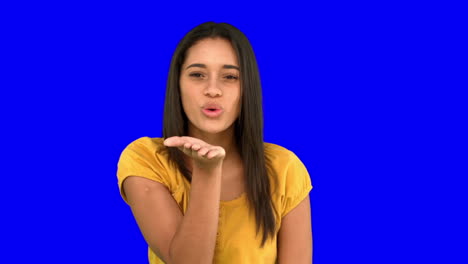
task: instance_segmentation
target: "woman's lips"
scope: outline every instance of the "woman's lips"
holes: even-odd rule
[[[222,114],[223,110],[221,109],[204,108],[203,107],[202,111],[204,114],[206,116],[210,118],[214,118],[218,117]]]

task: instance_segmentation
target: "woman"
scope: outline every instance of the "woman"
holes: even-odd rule
[[[174,53],[169,72],[165,102],[163,138],[142,137],[129,144],[122,153],[118,165],[118,182],[122,197],[130,206],[141,231],[149,247],[149,259],[151,263],[312,263],[312,237],[310,221],[310,206],[308,194],[312,188],[307,170],[294,153],[277,145],[263,142],[263,124],[260,80],[254,53],[248,40],[239,30],[229,24],[208,22],[195,27],[181,40]]]

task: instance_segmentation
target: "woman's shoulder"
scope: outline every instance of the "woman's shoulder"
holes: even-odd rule
[[[133,162],[135,159],[140,160],[146,160],[150,165],[159,166],[160,168],[169,169],[170,165],[168,161],[168,157],[167,148],[163,145],[164,139],[161,137],[153,137],[143,136],[145,137],[140,137],[132,141],[126,146],[121,155],[121,160],[123,156],[124,157],[129,157]]]
[[[165,147],[164,146],[163,143],[164,139],[161,137],[152,137],[144,136],[136,139],[131,142],[130,142],[128,146],[136,146],[145,148],[150,149],[156,150],[160,150]]]
[[[304,164],[294,152],[280,145],[269,143],[265,143],[265,155],[267,167],[270,177],[272,177],[278,185],[274,187],[272,192],[277,204],[281,210],[281,217],[283,217],[301,201],[303,200],[312,188],[310,176]]]
[[[294,181],[301,181],[309,179],[309,175],[305,166],[298,156],[292,151],[284,147],[277,144],[269,143],[264,143],[264,147],[266,163],[268,169],[271,176],[278,180],[284,185],[295,185]]]
[[[167,148],[164,146],[163,141],[164,143],[164,138],[160,137],[154,137],[144,136],[136,139],[132,141],[127,145],[126,149],[132,149],[142,154],[150,154],[162,159],[166,159],[168,155],[167,154]]]
[[[272,143],[264,142],[264,150],[266,159],[271,163],[285,165],[298,160],[298,158],[294,152],[280,145]]]
[[[144,136],[136,139],[130,142],[121,153],[118,163],[118,169],[117,174],[120,186],[125,179],[130,176],[139,176],[162,183],[168,187],[171,191],[176,190],[179,185],[180,180],[177,177],[177,172],[173,165],[169,162],[167,149],[163,144],[164,138]]]

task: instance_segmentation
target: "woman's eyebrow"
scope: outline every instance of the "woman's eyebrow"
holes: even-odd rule
[[[207,66],[205,64],[195,63],[193,64],[192,64],[186,67],[186,69],[193,67],[207,68]],[[239,70],[239,67],[234,65],[223,65],[223,68],[226,69],[235,69]]]
[[[235,69],[239,70],[239,67],[234,65],[223,65],[223,68],[226,69]]]

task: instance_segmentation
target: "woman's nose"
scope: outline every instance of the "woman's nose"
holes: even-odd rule
[[[212,97],[217,97],[222,95],[222,92],[219,86],[221,86],[220,85],[216,79],[214,78],[210,80],[209,80],[207,84],[207,87],[205,88],[204,95]]]

